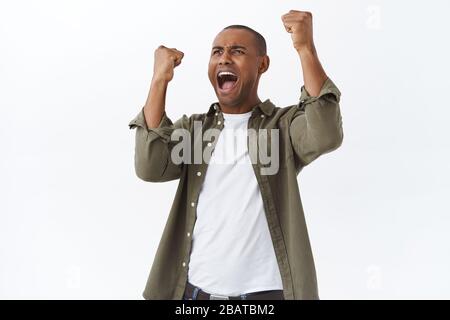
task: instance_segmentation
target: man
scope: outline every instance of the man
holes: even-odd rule
[[[137,176],[145,181],[158,182],[180,179],[174,201],[142,297],[149,299],[319,299],[316,274],[296,177],[301,169],[323,154],[340,147],[343,138],[342,123],[339,105],[340,92],[324,71],[318,59],[313,40],[311,13],[293,10],[282,16],[282,21],[300,58],[304,80],[299,103],[283,108],[277,107],[268,99],[261,102],[257,93],[260,76],[268,69],[270,60],[267,54],[265,40],[259,33],[245,26],[235,25],[223,29],[214,39],[209,64],[208,74],[218,99],[206,113],[185,115],[173,124],[165,112],[165,97],[168,84],[174,77],[174,68],[182,62],[183,53],[177,49],[161,46],[155,50],[154,72],[146,104],[129,126],[136,129],[135,167]],[[244,132],[270,130],[268,138],[240,144],[225,135],[226,130]],[[174,138],[180,131],[187,132],[192,138],[184,136],[191,149],[200,148],[201,154],[211,154],[210,159],[194,159],[191,150],[183,150],[182,162],[178,159],[180,142]],[[272,158],[279,162],[272,171],[264,171],[268,164],[250,151],[255,145],[262,150],[268,143]],[[203,130],[217,130],[219,135],[208,140],[194,133],[198,126]]]

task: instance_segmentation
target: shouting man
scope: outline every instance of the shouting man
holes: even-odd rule
[[[313,40],[312,13],[292,10],[281,17],[285,29],[291,35],[293,46],[300,59],[304,82],[298,103],[283,108],[277,107],[269,100],[261,101],[257,92],[260,77],[269,67],[265,38],[248,26],[232,25],[225,28],[214,38],[209,62],[208,75],[218,99],[205,113],[183,116],[173,124],[165,110],[165,98],[168,84],[174,77],[174,68],[180,65],[184,54],[177,49],[160,46],[155,51],[154,72],[146,104],[129,126],[136,129],[135,168],[138,177],[148,182],[161,182],[179,179],[178,189],[143,293],[144,299],[290,299],[319,299],[315,268],[297,182],[297,176],[302,168],[320,156],[339,147],[343,139],[342,121],[339,107],[340,91],[327,76],[319,61]],[[181,137],[191,150],[200,150],[200,162],[197,153],[182,148],[183,157],[179,160]],[[268,162],[260,158],[269,153],[276,166],[266,172]],[[250,132],[256,133],[257,139],[250,142]],[[212,133],[198,136],[198,129]]]

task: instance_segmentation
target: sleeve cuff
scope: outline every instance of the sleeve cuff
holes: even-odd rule
[[[299,106],[308,104],[313,102],[321,98],[326,95],[333,95],[336,101],[339,102],[340,100],[341,93],[337,87],[330,78],[327,78],[322,86],[318,96],[316,96],[312,97],[307,91],[304,85],[301,88],[301,95],[299,101]]]
[[[142,108],[135,118],[129,122],[129,129],[133,129],[137,127],[140,127],[146,130],[149,134],[151,133],[155,134],[160,137],[167,141],[170,141],[171,127],[173,126],[173,122],[171,120],[167,115],[165,110],[158,126],[154,128],[148,128],[145,118],[144,112],[144,108]]]

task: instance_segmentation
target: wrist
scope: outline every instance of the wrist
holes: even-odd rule
[[[296,50],[298,54],[300,57],[307,56],[316,56],[317,54],[314,44],[310,44],[312,45],[305,45],[301,47],[296,48]]]
[[[170,81],[171,80],[167,80],[165,77],[158,75],[154,74],[152,78],[151,83],[153,85],[167,85]]]

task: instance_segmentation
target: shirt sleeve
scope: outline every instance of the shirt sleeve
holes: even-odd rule
[[[311,97],[303,85],[301,89],[301,96],[289,127],[289,134],[295,155],[304,167],[321,155],[332,151],[338,148],[342,143],[343,137],[342,120],[339,103],[341,94],[339,90],[331,80],[327,78],[322,87],[318,96]]]
[[[165,111],[159,124],[156,128],[148,128],[144,114],[144,109],[142,108],[135,118],[129,124],[129,129],[136,129],[135,140],[135,155],[134,155],[136,175],[142,180],[150,182],[163,182],[178,179],[180,178],[184,163],[176,164],[171,160],[171,151],[174,144],[171,141],[171,135],[174,130],[183,128],[189,130],[189,119],[185,114],[174,123],[170,120]]]

